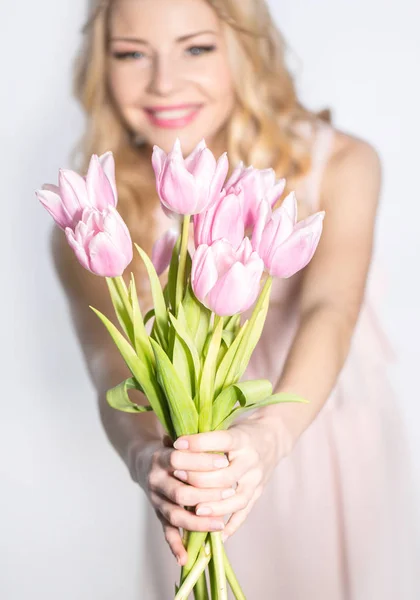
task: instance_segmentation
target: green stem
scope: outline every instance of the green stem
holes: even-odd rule
[[[218,595],[218,600],[227,600],[227,587],[224,563],[224,558],[222,536],[221,532],[210,532],[212,556],[214,563],[214,570]]]
[[[235,575],[231,565],[228,559],[224,546],[223,545],[224,565],[227,579],[229,584],[236,599],[237,600],[246,600],[246,598]]]
[[[124,280],[123,280],[122,276],[119,276],[112,278],[114,282],[120,297],[121,301],[122,301],[127,312],[131,316],[132,314],[132,308],[129,299],[128,295],[128,291]]]
[[[209,600],[208,590],[206,577],[205,570],[204,570],[199,577],[197,581],[193,591],[195,600]]]
[[[199,554],[200,550],[205,542],[207,537],[207,532],[189,532],[188,539],[188,543],[187,550],[188,556],[186,565],[183,566],[181,572],[181,585],[193,567],[196,561]],[[195,508],[191,508],[191,512],[193,512]]]
[[[193,589],[197,581],[201,575],[204,571],[210,560],[211,556],[210,544],[207,542],[203,548],[201,548],[198,558],[193,567],[185,579],[178,591],[175,597],[175,600],[187,600],[190,593]]]
[[[186,262],[188,249],[189,233],[190,215],[184,215],[182,227],[181,238],[181,244],[177,276],[176,284],[175,307],[176,316],[178,312],[178,307],[182,300],[184,289],[184,283],[186,266]]]

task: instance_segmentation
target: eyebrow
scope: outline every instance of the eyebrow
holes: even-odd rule
[[[185,35],[177,38],[175,42],[180,43],[186,41],[191,38],[195,37],[199,35],[208,34],[216,34],[216,32],[212,30],[205,30]],[[140,38],[132,37],[111,37],[109,41],[121,41],[132,42],[142,44],[149,45],[148,41]]]

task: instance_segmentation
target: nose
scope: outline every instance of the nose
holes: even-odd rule
[[[167,56],[155,56],[153,62],[148,91],[157,95],[166,96],[171,94],[176,90],[180,80],[178,71],[173,61]]]

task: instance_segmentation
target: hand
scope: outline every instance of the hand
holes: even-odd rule
[[[226,524],[223,535],[224,541],[233,534],[245,520],[263,490],[279,460],[289,452],[291,442],[286,432],[277,420],[261,417],[256,410],[254,414],[231,426],[227,431],[217,431],[180,437],[173,446],[184,449],[185,459],[182,464],[185,475],[176,471],[173,474],[200,491],[200,501],[196,506],[196,515],[219,517],[233,513]],[[203,452],[215,451],[227,453],[230,463],[229,467],[224,469],[193,469],[189,470],[186,464],[186,456],[203,456]],[[205,500],[202,494],[207,490],[232,488],[237,482],[236,493],[228,499]],[[188,441],[188,448],[182,443]]]
[[[138,451],[134,461],[135,466],[133,477],[145,491],[163,527],[165,538],[178,562],[182,566],[186,564],[188,556],[180,535],[179,527],[191,531],[221,531],[224,526],[223,518],[216,516],[202,517],[183,508],[196,506],[200,502],[214,502],[220,500],[226,489],[213,486],[212,489],[201,490],[182,482],[174,476],[174,470],[209,471],[215,468],[220,470],[228,466],[228,460],[220,456],[197,452],[191,453],[184,452],[174,449],[170,438],[165,436],[163,440],[149,444]],[[215,464],[215,460],[223,461]]]

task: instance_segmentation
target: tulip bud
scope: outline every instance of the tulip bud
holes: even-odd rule
[[[76,226],[74,231],[68,226],[65,231],[67,239],[81,265],[96,275],[107,277],[116,277],[121,275],[132,260],[133,256],[132,242],[127,226],[115,208],[111,205],[101,211],[94,208],[85,208],[81,219]]]
[[[226,153],[221,156],[217,162],[203,139],[197,146],[190,156],[184,160],[179,139],[177,139],[171,152],[167,154],[156,145],[153,150],[152,163],[156,178],[157,191],[163,207],[172,212],[184,215],[191,215],[200,213],[208,208],[218,199],[228,171],[228,161]]]
[[[247,310],[255,301],[259,293],[261,276],[264,269],[264,264],[260,257],[252,249],[249,239],[245,238],[236,252],[230,243],[225,240],[219,240],[209,246],[203,244],[198,247],[192,259],[191,284],[196,297],[209,308],[220,316],[230,316]]]
[[[94,208],[102,210],[109,206],[117,206],[117,193],[115,179],[115,166],[113,156],[110,151],[100,156],[92,155],[86,178],[73,171],[61,169],[59,173],[59,185],[45,184],[42,189],[35,192],[39,200],[53,218],[59,227],[64,230],[68,227],[74,229],[81,218],[85,208]]]

